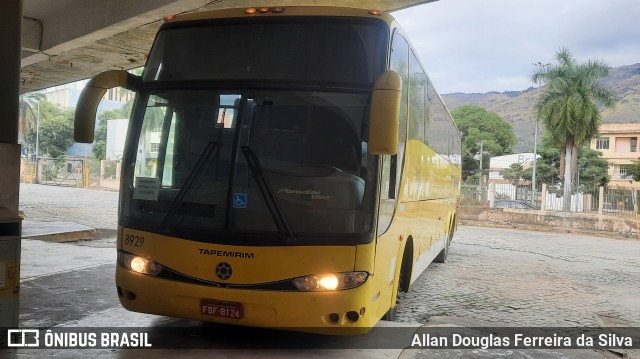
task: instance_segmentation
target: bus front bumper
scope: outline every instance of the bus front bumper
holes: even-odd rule
[[[261,327],[334,335],[354,335],[367,333],[380,319],[372,317],[371,305],[367,282],[359,287],[347,290],[318,292],[249,290],[225,288],[180,282],[132,272],[117,264],[116,275],[116,283],[120,302],[124,308],[131,311],[182,318],[246,326]]]

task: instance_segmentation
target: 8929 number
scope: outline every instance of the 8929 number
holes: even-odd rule
[[[143,245],[144,241],[144,237],[142,236],[126,234],[124,239],[124,243],[125,245],[139,247]]]

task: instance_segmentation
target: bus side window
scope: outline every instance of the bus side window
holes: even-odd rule
[[[384,155],[382,158],[382,172],[380,192],[380,205],[379,209],[378,232],[380,234],[385,232],[389,226],[395,210],[395,186],[391,180],[391,175],[393,166],[392,161],[392,156]]]
[[[389,194],[389,198],[398,199],[399,188],[401,179],[404,156],[404,150],[407,138],[407,125],[409,94],[409,45],[406,39],[396,31],[393,37],[392,47],[390,61],[390,68],[394,70],[401,76],[403,84],[402,87],[398,136],[398,153],[390,157],[390,184],[393,188],[394,192]]]
[[[386,155],[382,157],[382,168],[381,191],[380,196],[382,200],[390,199],[395,199],[395,192],[392,185],[391,176],[391,156]]]
[[[403,84],[401,97],[398,139],[398,154],[390,156],[386,155],[382,157],[382,180],[381,184],[379,217],[378,226],[378,233],[382,233],[386,231],[392,219],[399,190],[402,171],[402,166],[404,154],[404,149],[407,137],[408,94],[409,82],[409,45],[406,39],[396,31],[393,36],[389,68],[397,72],[402,79]]]

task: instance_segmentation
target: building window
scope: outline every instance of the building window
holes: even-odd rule
[[[609,149],[609,137],[601,137],[596,140],[596,149]]]
[[[627,174],[629,169],[629,165],[621,164],[623,165],[619,165],[619,169],[618,176],[619,179],[624,179]]]
[[[636,137],[631,137],[630,144],[630,152],[637,152],[637,142],[638,138]]]
[[[151,145],[150,152],[155,153],[159,152],[159,148],[160,144],[158,143],[151,143]]]

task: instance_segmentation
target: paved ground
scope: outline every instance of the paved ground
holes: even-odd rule
[[[118,192],[92,190],[79,188],[26,184],[20,184],[20,209],[24,212],[26,221],[51,222],[60,221],[65,222],[69,221],[99,229],[106,229],[115,230],[117,225],[117,210]]]
[[[401,306],[401,320],[424,322],[435,316],[456,316],[481,320],[491,324],[513,326],[598,326],[602,321],[624,323],[630,326],[640,326],[640,241],[612,239],[586,236],[511,230],[467,226],[460,227],[452,245],[449,258],[446,264],[432,264],[424,275],[417,281]]]
[[[558,327],[601,326],[640,326],[640,241],[479,227],[461,226],[455,237],[447,264],[432,264],[401,300],[398,319],[406,325],[493,326],[554,326]],[[175,320],[127,312],[120,307],[113,289],[113,276],[115,257],[113,231],[116,227],[117,193],[79,189],[32,185],[22,185],[21,190],[21,208],[26,214],[25,229],[31,224],[49,221],[73,222],[103,230],[104,238],[67,244],[23,239],[21,326],[119,326],[127,325],[156,327],[176,323]],[[404,358],[444,357],[453,358],[476,357],[541,358],[602,358],[612,354],[587,350],[520,350],[498,351],[440,350],[404,350],[400,356]],[[273,351],[237,351],[231,352],[217,351],[218,356],[233,353],[235,357],[322,357],[326,356],[370,358],[397,357],[400,351]],[[173,357],[177,352],[156,350],[143,353],[128,351],[91,352],[94,357]],[[45,351],[40,357],[84,357],[87,352]],[[193,351],[188,357],[200,357],[207,354]],[[30,352],[16,351],[11,357],[20,357]],[[637,352],[628,352],[629,357],[640,358]],[[261,333],[247,332],[247,336],[261,336]]]

